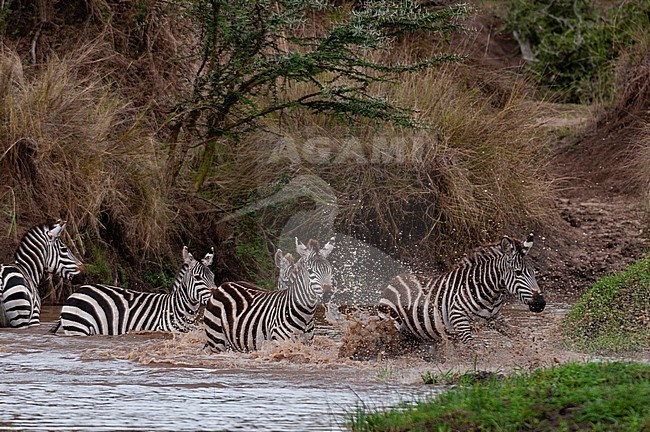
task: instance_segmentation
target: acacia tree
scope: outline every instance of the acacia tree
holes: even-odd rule
[[[414,32],[434,32],[442,34],[461,29],[458,19],[468,14],[469,9],[466,5],[426,8],[413,1],[367,1],[355,8],[334,7],[326,1],[308,0],[193,0],[188,11],[199,30],[199,50],[195,53],[200,65],[193,79],[193,92],[190,98],[178,105],[170,143],[167,173],[169,181],[174,183],[189,148],[177,144],[178,133],[183,128],[197,135],[202,154],[193,184],[196,191],[201,189],[224,139],[238,139],[245,133],[257,127],[261,118],[281,110],[297,108],[349,118],[362,117],[407,126],[416,126],[416,121],[411,110],[370,94],[369,87],[374,83],[390,81],[405,73],[423,69],[442,62],[459,60],[457,55],[437,55],[407,64],[391,64],[375,60],[378,53],[389,50],[399,38]],[[311,90],[296,96],[287,97],[285,90],[289,84],[298,82],[310,83]],[[306,23],[317,15],[331,23],[319,32],[306,30]]]

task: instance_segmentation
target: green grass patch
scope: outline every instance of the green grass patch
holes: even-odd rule
[[[482,381],[446,392],[433,399],[419,402],[413,406],[395,408],[383,411],[369,412],[364,409],[357,410],[347,427],[354,431],[485,431],[489,430],[510,431],[534,430],[539,431],[574,430],[605,431],[635,431],[650,430],[650,365],[617,362],[613,363],[571,363],[556,367],[511,376],[506,378]]]
[[[440,385],[457,385],[466,386],[488,381],[501,379],[505,376],[501,373],[485,371],[476,370],[464,372],[446,371],[437,374],[429,371],[425,372],[422,376],[422,379],[425,384]]]
[[[642,350],[650,348],[650,257],[646,257],[619,273],[604,278],[596,282],[590,289],[574,306],[564,319],[561,329],[570,348],[598,353],[607,353]]]

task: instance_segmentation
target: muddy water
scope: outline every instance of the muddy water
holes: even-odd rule
[[[357,405],[386,406],[432,394],[436,391],[411,380],[391,380],[381,368],[355,367],[337,364],[325,329],[319,329],[321,349],[295,344],[276,346],[255,355],[233,354],[209,354],[202,350],[202,334],[198,332],[176,337],[159,334],[128,335],[120,337],[68,337],[48,334],[49,322],[40,326],[24,330],[0,329],[0,430],[146,430],[195,431],[202,430],[319,431],[344,430],[345,413],[353,412]]]
[[[204,339],[201,331],[180,335],[140,334],[117,337],[66,337],[46,333],[58,310],[45,310],[43,325],[25,330],[0,329],[0,430],[130,430],[327,431],[345,430],[346,415],[358,406],[383,407],[436,395],[438,389],[421,384],[422,373],[477,368],[485,370],[501,370],[542,366],[573,358],[550,345],[556,321],[568,307],[567,303],[557,302],[540,315],[530,315],[521,304],[506,305],[503,318],[515,329],[509,337],[485,327],[477,333],[486,350],[480,353],[448,347],[440,350],[434,359],[417,356],[359,361],[338,358],[341,336],[331,327],[319,326],[313,345],[290,342],[269,345],[259,352],[250,354],[211,354],[203,350]]]

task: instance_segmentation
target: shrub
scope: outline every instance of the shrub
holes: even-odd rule
[[[649,349],[650,345],[650,256],[630,266],[622,272],[604,278],[594,284],[573,307],[566,316],[562,325],[562,331],[571,347],[596,352],[605,352]]]
[[[259,202],[283,192],[286,199],[284,207],[272,207],[260,215],[263,227],[281,229],[288,216],[299,211],[328,210],[334,222],[327,222],[325,214],[311,213],[335,231],[351,235],[381,249],[398,259],[430,270],[432,262],[449,265],[469,249],[506,233],[517,236],[549,225],[552,184],[545,171],[548,161],[544,145],[545,131],[535,125],[536,107],[525,98],[515,80],[503,106],[495,107],[491,98],[464,84],[465,68],[452,66],[403,76],[398,84],[385,84],[373,91],[387,95],[400,103],[409,103],[418,108],[421,120],[432,125],[429,129],[417,130],[386,125],[381,127],[359,121],[350,129],[322,117],[293,114],[285,116],[283,127],[274,138],[255,136],[247,153],[235,154],[234,161],[244,161],[240,168],[216,175],[217,184],[227,184],[230,194],[240,187],[240,197],[253,187],[259,192]],[[298,185],[288,179],[296,178],[302,172],[322,179],[322,185]],[[293,150],[281,146],[288,141]],[[264,188],[257,185],[275,185]]]
[[[628,47],[635,42],[635,34],[649,31],[648,15],[650,7],[646,2],[622,2],[620,6],[601,10],[596,7],[593,0],[562,0],[550,2],[533,2],[521,0],[515,0],[511,2],[506,26],[508,30],[514,31],[522,46],[529,46],[533,57],[527,64],[527,69],[535,76],[539,83],[556,92],[564,102],[590,102],[613,97],[614,85],[612,65],[614,60]]]

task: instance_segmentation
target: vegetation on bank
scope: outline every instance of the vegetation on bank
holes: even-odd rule
[[[565,430],[604,431],[640,431],[650,429],[650,365],[617,362],[613,363],[572,363],[528,373],[520,373],[504,378],[494,374],[486,381],[471,380],[445,392],[430,400],[419,402],[415,405],[374,412],[361,408],[354,413],[348,426],[352,431],[438,431],[483,430],[518,431],[524,430],[547,431]]]
[[[449,264],[470,249],[499,235],[546,230],[552,223],[553,180],[546,169],[555,137],[537,124],[549,106],[535,99],[535,86],[517,70],[496,69],[482,61],[485,51],[474,46],[476,33],[455,31],[473,26],[465,7],[440,7],[418,2],[317,2],[157,1],[76,0],[67,2],[4,2],[0,10],[0,149],[0,223],[11,241],[30,225],[58,216],[68,220],[69,243],[87,260],[95,280],[117,280],[134,288],[161,289],[177,268],[183,243],[199,252],[215,245],[216,279],[274,280],[272,254],[290,218],[324,207],[333,208],[329,229],[364,241],[403,263]],[[617,88],[636,79],[615,69]],[[623,46],[632,65],[644,50]],[[642,37],[628,37],[623,43],[641,47]],[[503,2],[477,1],[475,7],[501,6]],[[413,7],[417,13],[397,13],[395,7]],[[462,62],[445,62],[460,53]],[[66,291],[48,298],[58,302]],[[319,179],[305,186],[301,179]],[[625,94],[638,94],[632,85]]]
[[[598,353],[606,353],[645,350],[650,350],[650,257],[646,257],[618,273],[606,277],[596,282],[568,312],[562,323],[562,331],[568,344],[572,349]]]
[[[106,257],[117,279],[119,261],[134,269],[132,287],[144,285],[164,268],[174,268],[182,243],[204,248],[216,246],[216,277],[266,280],[276,270],[269,259],[288,218],[325,202],[337,204],[331,229],[362,239],[401,260],[451,261],[472,247],[517,226],[542,226],[547,222],[550,181],[546,178],[543,136],[531,117],[536,108],[526,97],[525,85],[514,77],[494,92],[495,84],[476,87],[483,78],[475,65],[442,66],[440,60],[456,58],[444,35],[458,28],[456,21],[463,8],[427,9],[411,3],[378,2],[369,4],[375,11],[304,1],[271,8],[266,2],[149,2],[92,1],[83,5],[6,3],[3,13],[5,44],[0,53],[2,66],[0,124],[3,221],[16,232],[16,224],[27,226],[55,216],[67,219],[71,242],[79,251],[105,249],[88,257]],[[330,196],[309,193],[314,186],[295,183],[311,176],[331,188]],[[287,199],[269,206],[259,205],[274,194],[293,188]],[[97,263],[101,278],[106,279],[105,265]],[[250,205],[256,210],[230,217]],[[230,22],[237,24],[238,32],[227,31]],[[428,125],[417,131],[412,124]]]

